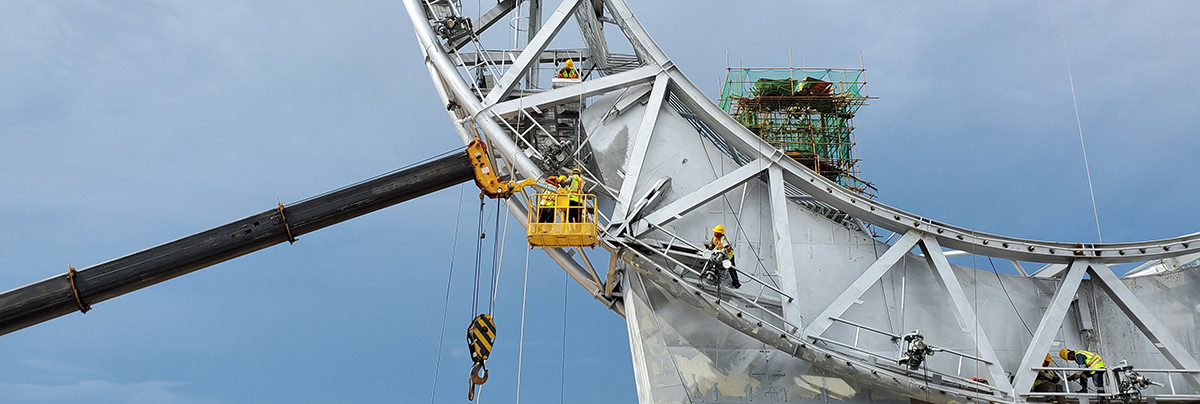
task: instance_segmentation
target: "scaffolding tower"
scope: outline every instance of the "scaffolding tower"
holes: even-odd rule
[[[833,181],[868,197],[874,197],[874,186],[860,178],[854,140],[852,119],[859,107],[866,104],[864,69],[768,68],[764,69],[728,68],[720,103],[721,107],[748,129],[792,158]]]

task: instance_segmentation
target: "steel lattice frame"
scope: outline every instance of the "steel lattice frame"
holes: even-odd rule
[[[843,312],[913,247],[920,247],[958,322],[968,333],[996,385],[985,389],[944,388],[939,402],[970,400],[1001,402],[1024,402],[1042,356],[1046,352],[1086,274],[1100,287],[1195,388],[1200,389],[1195,372],[1200,365],[1108,267],[1113,264],[1147,261],[1200,254],[1200,233],[1155,241],[1099,244],[1048,242],[997,235],[946,224],[865,199],[798,164],[733,120],[685,77],[648,34],[622,0],[565,0],[557,6],[516,57],[480,49],[475,58],[484,53],[502,56],[509,65],[492,90],[481,97],[464,77],[463,57],[442,43],[431,26],[435,6],[451,7],[448,1],[404,0],[432,80],[458,134],[466,142],[479,132],[508,166],[523,178],[544,176],[506,125],[505,118],[613,91],[650,87],[645,111],[636,135],[620,189],[611,191],[615,207],[609,218],[615,232],[603,235],[605,245],[639,267],[653,281],[725,323],[779,349],[835,373],[912,397],[928,398],[921,385],[910,376],[862,360],[844,351],[813,344]],[[903,235],[817,317],[803,325],[799,314],[795,275],[791,270],[780,270],[784,325],[755,319],[702,290],[683,282],[672,282],[673,272],[649,270],[660,265],[641,253],[620,247],[641,242],[638,238],[765,173],[779,268],[792,268],[792,245],[785,187],[792,187],[864,222]],[[975,315],[946,258],[943,248],[966,250],[979,255],[1009,260],[1025,275],[1017,261],[1045,263],[1046,267],[1031,276],[1057,280],[1058,286],[1017,369],[1002,367],[985,332],[965,325],[975,323]],[[634,216],[639,201],[634,194],[656,122],[669,96],[688,108],[747,162],[710,183],[659,208]],[[605,68],[611,56],[597,27],[606,23],[617,25],[631,43],[642,66],[560,88],[510,97],[536,64],[572,15],[578,20],[594,64]],[[563,249],[549,248],[545,252],[591,294],[624,316],[622,301],[612,298],[611,271],[607,289],[583,254],[583,265]],[[513,1],[501,1],[478,30],[482,31],[519,4]],[[525,223],[527,210],[516,197],[506,202],[513,216]],[[612,17],[598,17],[600,9]],[[1016,377],[1010,385],[1006,372]]]

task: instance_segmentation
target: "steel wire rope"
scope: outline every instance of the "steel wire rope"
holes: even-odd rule
[[[906,332],[907,329],[904,327],[906,322],[906,298],[907,264],[908,260],[906,256],[902,255],[900,259],[902,266],[902,272],[900,300],[900,304],[899,323],[901,332]],[[897,344],[899,348],[899,343],[897,340]],[[907,255],[908,251],[904,253]]]
[[[503,266],[504,251],[506,246],[507,230],[511,215],[505,215],[503,230],[500,236],[500,246],[499,259],[495,265],[492,283],[491,298],[491,305],[488,313],[494,315],[494,309],[498,293],[499,279]],[[497,202],[498,216],[500,213],[499,211],[502,204],[498,198]],[[497,225],[499,221],[497,217]]]
[[[563,316],[563,323],[562,344],[560,372],[560,404],[564,404],[565,398],[565,363],[566,359],[565,355],[567,340],[566,335],[567,331],[568,309],[568,303],[569,281],[570,278],[564,270],[564,285],[563,289],[564,293]]]
[[[892,310],[887,307],[888,299],[885,285],[881,276],[880,281],[880,288],[882,297],[884,304],[884,311],[889,328],[894,332],[895,332],[899,329],[894,327],[892,315]],[[871,241],[873,253],[876,261],[880,260],[876,241],[873,237]]]
[[[523,352],[523,343],[525,319],[526,308],[527,290],[529,267],[530,248],[526,250],[524,278],[523,282],[522,295],[521,313],[518,348],[518,362],[516,388],[516,397],[515,404],[520,404],[520,391],[522,376]]]
[[[1091,316],[1098,310],[1098,302],[1095,285],[1095,280],[1089,282],[1091,306],[1088,315]],[[1094,327],[1095,342],[1093,352],[1099,352],[1103,351],[1102,346],[1103,341],[1101,327]],[[1087,341],[1084,342],[1089,344],[1089,349],[1091,344]],[[1093,321],[1096,325],[1098,322]]]
[[[475,46],[477,55],[476,64],[470,67],[484,66],[494,77],[500,76],[495,62],[488,53],[487,48],[483,46],[482,41],[474,29],[469,28],[467,31],[471,43]],[[461,57],[461,52],[455,51],[451,52],[458,61],[458,65],[462,66],[469,81],[475,85],[471,88],[481,100],[484,98],[483,89],[478,86],[475,77],[470,73],[471,68],[466,65],[466,61]],[[460,1],[457,8],[453,7],[450,9],[454,15],[462,16]],[[430,0],[424,0],[428,9],[432,9],[432,4]],[[481,15],[480,3],[477,1],[477,11],[476,15]],[[482,59],[482,63],[478,62]]]
[[[458,214],[456,220],[455,231],[452,244],[451,259],[443,308],[442,318],[439,336],[439,342],[432,389],[431,404],[435,402],[436,398],[436,390],[438,377],[440,370],[440,361],[443,348],[445,327],[448,309],[448,305],[453,275],[457,244],[459,234],[462,212],[462,203],[464,192],[465,184],[460,184],[459,204],[457,210]]]
[[[582,154],[581,155],[584,140],[580,133],[582,124],[582,113],[584,102],[582,81],[585,79],[576,71],[575,75],[580,78],[580,83],[575,84],[575,87],[579,90],[578,95],[578,105],[580,110],[575,117],[575,139],[578,144],[575,153],[579,167],[583,165]],[[652,127],[650,131],[654,131]]]
[[[974,329],[973,340],[975,351],[975,357],[979,358],[979,339],[978,335],[980,335],[979,314],[978,283],[977,254],[975,244],[971,244],[972,263],[973,299],[973,303],[972,307],[974,320]],[[977,360],[975,362],[976,374],[979,374],[983,363]],[[954,270],[951,266],[950,271]]]
[[[477,231],[478,236],[477,241],[473,284],[472,301],[472,311],[469,315],[473,318],[478,312],[479,281],[481,274],[483,240],[486,235],[484,232],[485,220],[484,209],[486,205],[482,193],[480,196],[480,210]]]
[[[997,271],[993,261],[989,255],[988,259],[991,266],[999,284],[1019,319],[1032,338],[1033,334],[1030,328],[1017,308],[1011,297],[1007,291],[1001,278]]]
[[[1073,104],[1085,167],[1096,227],[1099,242],[1103,244],[1103,241],[1092,179],[1081,122],[1071,66],[1069,56],[1065,33],[1065,28],[1060,14],[1059,21],[1064,53],[1072,97]]]
[[[499,271],[500,262],[498,257],[500,253],[502,246],[499,242],[503,236],[500,232],[500,224],[501,204],[500,199],[496,199],[496,217],[493,236],[492,257],[492,264],[490,277],[491,285],[489,289],[489,302],[488,313],[493,314],[494,310],[495,294],[495,290],[497,283],[497,275]]]
[[[737,225],[738,233],[735,237],[735,243],[739,236],[746,233],[738,215],[732,213],[734,210],[726,194],[722,192],[721,197],[730,211]],[[747,243],[751,252],[755,257],[756,267],[761,268],[764,273],[769,273],[768,269],[762,264],[762,259],[758,252],[749,241]],[[711,156],[708,151],[703,138],[700,141],[702,149],[706,156],[706,160],[710,166],[713,175],[719,177],[724,174],[718,175],[715,166],[712,161]],[[767,276],[767,279],[777,288],[782,289],[772,277]],[[746,235],[748,240],[750,236]]]

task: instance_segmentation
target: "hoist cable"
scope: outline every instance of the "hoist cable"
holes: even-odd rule
[[[734,236],[735,240],[730,244],[732,245],[737,243],[741,236],[745,235],[749,249],[754,256],[757,264],[754,268],[762,268],[763,272],[768,280],[777,288],[780,286],[770,274],[769,270],[764,266],[762,258],[749,240],[749,235],[745,231],[738,214],[736,214],[728,197],[724,192],[721,196],[726,205],[729,209],[732,217],[737,225],[738,233]],[[699,141],[706,156],[706,160],[709,164],[713,175],[719,178],[722,174],[718,174],[714,164],[713,164],[711,156],[707,150],[705,139]],[[780,276],[778,268],[775,276]]]
[[[494,272],[492,284],[491,299],[491,303],[489,313],[493,315],[498,293],[499,279],[503,266],[503,261],[506,243],[508,225],[511,215],[505,215],[503,230],[500,234],[500,247],[499,260]],[[498,211],[500,206],[498,203]]]
[[[1030,328],[1021,315],[1020,311],[1017,308],[1011,297],[1007,291],[1001,278],[994,264],[992,261],[991,257],[988,257],[989,262],[996,277],[1003,291],[1021,322],[1032,338],[1033,334]]]
[[[525,315],[529,266],[529,256],[531,249],[526,249],[525,268],[522,292],[521,318],[520,323],[518,350],[518,363],[516,387],[516,399],[515,404],[520,404],[520,391],[522,371],[523,351],[523,336],[525,321]]]
[[[567,309],[569,285],[569,278],[564,271],[564,287],[563,322],[562,345],[560,372],[560,404],[564,404],[565,398],[565,356],[567,337],[566,339],[568,314]]]
[[[500,265],[500,252],[502,246],[500,242],[502,235],[500,232],[500,224],[501,204],[500,199],[496,199],[496,219],[494,229],[493,238],[492,265],[490,277],[489,300],[488,313],[493,315],[494,311],[495,293],[497,282],[497,276]]]
[[[1070,86],[1081,147],[1082,151],[1093,210],[1099,242],[1103,243],[1103,241],[1092,179],[1086,149],[1074,83],[1067,45],[1064,26],[1060,16],[1060,29]]]
[[[462,203],[465,185],[460,185],[459,205],[457,210],[458,214],[456,220],[455,231],[452,246],[450,265],[447,281],[439,339],[439,344],[435,368],[431,400],[431,404],[435,402],[436,396],[437,381],[440,369],[440,361],[443,348],[445,328],[451,287],[451,283],[453,278],[454,265],[456,254],[456,250],[460,227],[462,212]]]
[[[477,230],[477,241],[472,298],[472,311],[469,316],[474,317],[478,310],[478,305],[479,283],[481,273],[482,249],[482,243],[485,236],[484,229],[485,221],[484,212],[485,202],[481,194],[479,220]]]

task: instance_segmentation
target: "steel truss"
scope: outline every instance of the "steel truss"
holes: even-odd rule
[[[675,67],[622,0],[565,0],[556,7],[543,24],[531,23],[530,43],[515,56],[503,56],[506,69],[495,86],[482,97],[469,74],[472,67],[454,52],[467,41],[444,44],[431,26],[435,0],[404,0],[433,82],[457,132],[466,142],[477,135],[487,139],[500,162],[519,177],[538,178],[544,174],[529,156],[535,153],[505,121],[509,118],[620,90],[632,93],[626,103],[647,102],[633,140],[621,187],[610,191],[615,207],[606,217],[608,232],[602,234],[603,245],[612,255],[608,277],[598,276],[582,251],[575,257],[561,249],[547,248],[546,253],[594,297],[621,314],[625,314],[616,283],[619,260],[679,298],[752,337],[831,372],[915,398],[944,402],[961,401],[1022,402],[1027,399],[1041,358],[1050,347],[1086,274],[1155,346],[1190,385],[1200,390],[1197,361],[1108,267],[1112,264],[1161,260],[1200,254],[1200,233],[1153,241],[1099,244],[1050,242],[991,234],[944,223],[869,200],[798,164],[733,120]],[[836,321],[886,334],[839,317],[915,247],[919,247],[945,299],[966,336],[978,348],[979,356],[959,355],[984,364],[994,384],[981,386],[948,374],[934,374],[940,396],[929,398],[930,379],[881,362],[851,345],[821,336]],[[772,219],[769,224],[778,259],[776,273],[781,280],[778,315],[756,315],[745,309],[746,304],[764,309],[759,298],[740,294],[715,294],[690,280],[671,250],[681,240],[660,241],[663,226],[750,181],[765,182]],[[800,315],[801,297],[794,269],[789,203],[796,203],[788,192],[797,192],[868,225],[903,235],[817,316],[806,321]],[[1022,275],[1027,274],[1020,261],[1046,264],[1029,277],[1052,280],[1058,286],[1018,367],[1002,365],[987,334],[975,326],[976,314],[942,248],[955,249],[1011,261]],[[685,118],[712,135],[740,166],[704,186],[653,209],[646,208],[668,178],[639,194],[638,183],[662,111],[677,106],[691,112]],[[573,85],[541,91],[515,92],[523,78],[536,85],[536,71],[552,42],[573,15],[587,44],[588,64],[604,74]],[[602,30],[605,23],[618,27],[636,52],[636,66],[614,67],[612,62],[622,57],[609,51]],[[502,0],[473,35],[479,34],[522,3]],[[511,213],[524,224],[527,211],[518,197],[506,201]],[[476,62],[493,50],[476,48]]]

